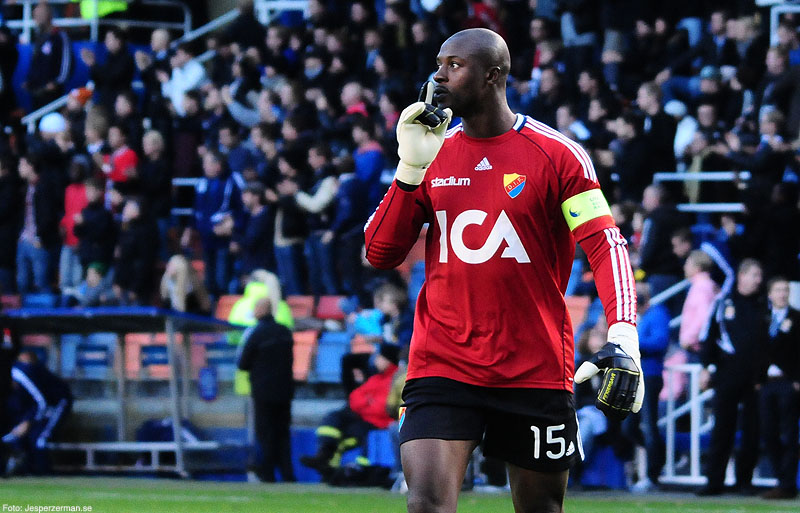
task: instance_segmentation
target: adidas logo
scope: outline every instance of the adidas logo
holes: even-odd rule
[[[568,456],[572,455],[573,454],[575,450],[575,446],[573,442],[570,442],[565,455]]]
[[[484,157],[474,169],[477,171],[483,171],[493,169],[492,165],[491,165],[486,157]]]

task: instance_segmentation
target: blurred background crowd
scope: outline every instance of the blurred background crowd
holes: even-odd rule
[[[31,63],[21,78],[16,33],[0,26],[0,224],[0,294],[51,294],[59,305],[165,305],[184,311],[210,313],[221,296],[242,293],[257,269],[276,274],[284,296],[345,296],[347,313],[373,307],[381,312],[377,321],[362,317],[380,341],[388,325],[392,343],[407,344],[410,312],[420,285],[418,266],[400,273],[377,271],[363,261],[363,226],[390,184],[397,163],[395,129],[399,114],[433,72],[439,45],[452,33],[468,27],[488,27],[506,38],[513,58],[507,96],[512,109],[551,125],[586,148],[628,246],[640,291],[642,348],[652,334],[648,390],[660,390],[663,360],[713,363],[701,348],[717,294],[733,293],[737,267],[741,273],[759,267],[764,281],[776,277],[799,297],[800,211],[797,206],[800,164],[800,16],[785,14],[771,33],[767,11],[746,0],[701,0],[664,2],[645,0],[387,0],[343,2],[308,0],[308,16],[283,16],[265,26],[257,20],[251,1],[240,1],[240,15],[230,24],[199,40],[172,45],[175,34],[160,28],[148,35],[113,27],[102,33],[102,43],[74,52],[69,40],[80,36],[52,26],[53,6],[36,5]],[[575,335],[583,358],[591,353],[592,341],[604,341],[601,307],[595,299]],[[588,266],[579,253],[566,295],[597,296]],[[67,94],[66,105],[42,117],[30,133],[19,124],[21,116]],[[647,309],[648,300],[687,278],[690,291]],[[366,377],[356,371],[367,362],[350,360],[342,373],[349,392]],[[657,480],[661,449],[650,436],[648,477]],[[69,90],[64,87],[76,66],[88,69],[89,83]],[[691,178],[710,171],[733,171],[727,182],[706,182]],[[689,179],[661,182],[655,173],[678,171]],[[680,323],[669,329],[670,320],[683,312]],[[653,430],[656,416],[641,421]],[[12,77],[20,77],[20,88],[11,88]]]

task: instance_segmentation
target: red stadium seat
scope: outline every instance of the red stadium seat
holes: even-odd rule
[[[19,295],[2,295],[0,298],[0,309],[5,310],[18,309],[21,305],[21,299]]]
[[[319,319],[345,320],[345,314],[341,307],[341,302],[344,298],[344,296],[335,296],[332,295],[328,296],[320,296],[315,316]]]

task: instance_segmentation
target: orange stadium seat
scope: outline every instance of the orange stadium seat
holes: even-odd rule
[[[573,327],[573,331],[582,323],[586,316],[586,312],[591,302],[590,296],[566,296],[565,300],[568,312],[569,312]]]
[[[218,300],[215,312],[215,318],[220,320],[227,321],[234,304],[243,296],[240,295],[221,295]]]
[[[351,353],[371,353],[375,352],[376,348],[374,343],[370,341],[365,337],[361,335],[355,335],[351,341]]]
[[[193,269],[197,274],[200,281],[203,281],[205,278],[205,262],[201,259],[196,259],[191,261],[191,265]]]
[[[285,299],[290,308],[294,319],[305,319],[313,316],[315,303],[314,297],[309,295],[289,295]]]
[[[316,351],[319,333],[314,330],[306,330],[292,333],[294,342],[293,347],[293,374],[295,382],[307,382]]]

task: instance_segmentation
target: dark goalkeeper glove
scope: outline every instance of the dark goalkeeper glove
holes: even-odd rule
[[[638,344],[638,335],[634,326],[626,323],[616,323],[609,328],[608,343],[579,367],[575,374],[575,383],[581,383],[589,379],[600,371],[604,371],[604,378],[596,400],[596,405],[607,417],[622,420],[631,412],[636,413],[641,409],[645,390]]]

